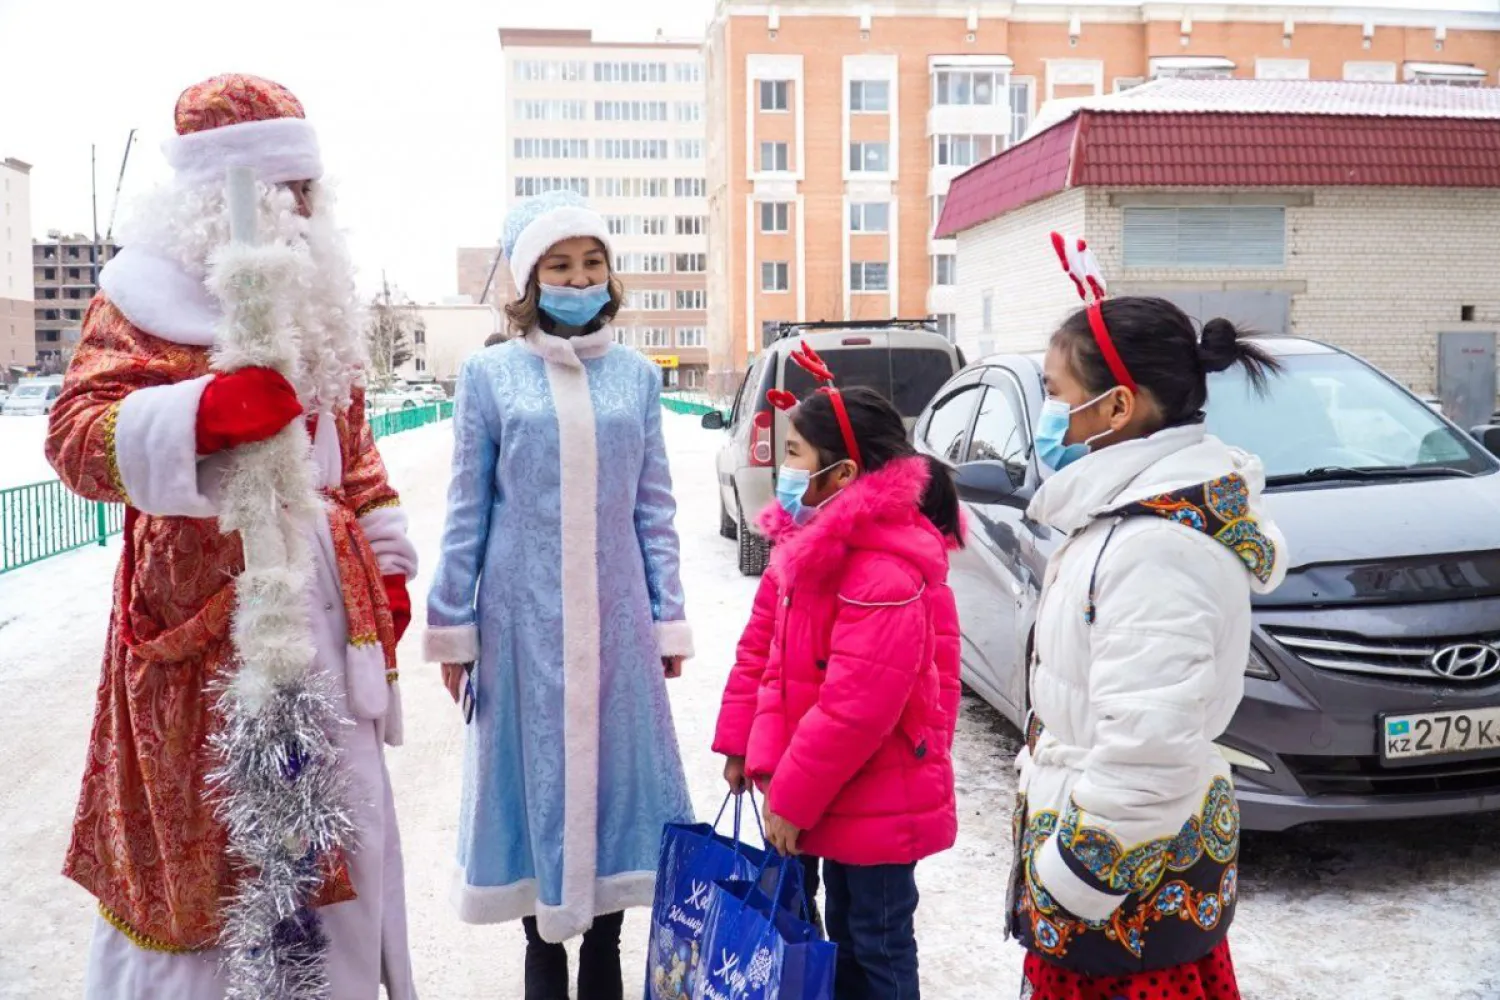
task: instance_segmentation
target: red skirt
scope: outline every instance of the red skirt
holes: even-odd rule
[[[1120,977],[1091,977],[1060,968],[1033,953],[1028,953],[1023,972],[1032,992],[1021,994],[1031,1000],[1241,1000],[1227,939],[1208,955],[1199,961],[1166,969]]]

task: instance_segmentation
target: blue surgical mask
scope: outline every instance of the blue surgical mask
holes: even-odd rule
[[[539,307],[557,322],[569,327],[582,327],[594,320],[610,300],[610,291],[608,283],[604,282],[580,289],[568,286],[542,284],[540,288]]]
[[[1059,471],[1089,454],[1092,442],[1109,433],[1105,431],[1082,442],[1069,445],[1063,444],[1070,428],[1072,415],[1088,409],[1107,397],[1114,390],[1110,390],[1077,407],[1070,408],[1066,402],[1055,398],[1047,398],[1042,406],[1035,432],[1035,448],[1038,459],[1051,468]]]
[[[794,524],[802,526],[811,521],[821,507],[834,498],[830,497],[821,504],[812,507],[802,502],[813,478],[831,470],[841,463],[835,463],[815,473],[783,465],[778,471],[775,490],[778,502],[785,512],[791,516]]]

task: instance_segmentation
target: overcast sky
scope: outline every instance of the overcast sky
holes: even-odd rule
[[[99,146],[100,231],[106,226],[126,135],[139,128],[120,203],[123,216],[133,197],[168,175],[159,146],[171,132],[174,100],[185,86],[219,72],[250,72],[278,80],[299,96],[318,130],[327,172],[340,186],[340,221],[349,228],[362,286],[378,284],[381,271],[421,300],[435,300],[456,291],[455,250],[460,245],[491,245],[498,237],[503,206],[501,26],[591,28],[598,39],[648,41],[659,27],[671,36],[700,38],[712,13],[712,0],[573,0],[559,4],[498,0],[260,0],[255,4],[181,0],[0,0],[0,154],[32,163],[32,220],[37,238],[52,229],[91,233],[90,143]]]

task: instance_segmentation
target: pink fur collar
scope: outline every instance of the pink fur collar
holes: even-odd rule
[[[766,508],[757,521],[763,533],[775,543],[771,566],[785,584],[816,584],[840,572],[851,554],[860,549],[880,550],[909,561],[930,581],[946,578],[948,542],[922,514],[919,506],[931,475],[926,458],[914,457],[894,460],[876,472],[863,474],[822,508],[810,523],[799,528],[775,501]]]

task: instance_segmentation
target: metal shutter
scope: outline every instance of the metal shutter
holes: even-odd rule
[[[1196,269],[1233,268],[1280,268],[1285,266],[1285,208],[1278,206],[1206,206],[1198,207],[1132,207],[1124,209],[1124,263],[1127,268],[1173,268]]]

